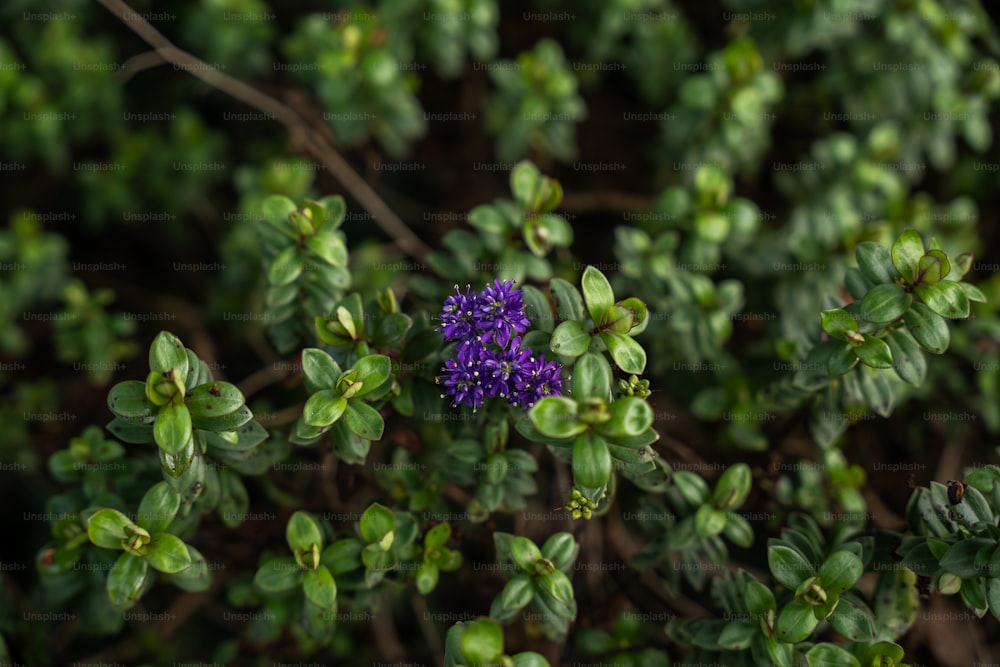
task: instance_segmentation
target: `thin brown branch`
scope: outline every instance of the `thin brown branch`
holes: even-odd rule
[[[379,226],[392,237],[401,250],[412,257],[422,260],[431,250],[386,204],[319,132],[306,123],[301,116],[288,106],[250,86],[221,72],[203,61],[176,47],[148,22],[121,0],[97,0],[106,8],[155,49],[155,53],[164,60],[200,79],[212,87],[233,97],[262,112],[270,115],[286,126],[290,134],[293,145],[304,151],[326,167],[351,195],[368,211]],[[152,58],[146,53],[145,58]]]
[[[237,385],[244,397],[248,398],[265,388],[271,385],[284,380],[291,374],[287,371],[278,369],[274,364],[261,368],[245,378],[240,382]]]
[[[158,51],[153,50],[139,54],[130,58],[124,63],[118,76],[119,82],[124,83],[131,79],[134,75],[144,70],[165,64],[165,60]]]
[[[612,190],[604,190],[600,191],[576,192],[565,192],[559,210],[565,212],[582,214],[616,212],[629,212],[640,213],[650,211],[656,201],[653,197]]]

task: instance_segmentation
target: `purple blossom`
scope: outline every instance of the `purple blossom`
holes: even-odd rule
[[[513,281],[502,282],[495,278],[493,285],[487,285],[476,298],[473,309],[475,325],[483,334],[482,339],[484,343],[494,342],[501,347],[506,347],[514,333],[524,333],[530,326],[530,320],[525,316],[521,290],[513,290]]]
[[[468,339],[473,331],[473,323],[475,299],[471,293],[471,287],[467,286],[465,294],[460,294],[458,285],[455,285],[455,294],[446,298],[440,319],[442,323],[440,329],[445,339],[451,341]]]
[[[450,394],[453,398],[452,406],[462,404],[467,405],[475,410],[482,406],[484,400],[485,390],[483,383],[483,359],[489,352],[477,341],[467,341],[459,344],[457,358],[445,360],[444,376],[438,380],[444,385],[446,394]]]
[[[510,399],[515,390],[518,379],[531,358],[532,352],[529,348],[521,348],[521,337],[516,337],[511,340],[510,347],[501,350],[494,356],[484,359],[483,365],[486,376],[485,383],[488,395]]]
[[[535,402],[547,396],[560,396],[563,382],[561,375],[561,366],[553,361],[547,361],[544,354],[540,354],[537,360],[532,356],[529,361],[520,367],[520,372],[515,382],[514,402],[525,409],[530,408]]]
[[[526,409],[544,396],[559,395],[562,385],[559,363],[546,361],[544,355],[535,356],[531,348],[523,347],[521,335],[531,326],[525,314],[521,291],[513,289],[513,282],[502,282],[497,279],[478,294],[472,294],[469,287],[463,295],[456,285],[456,293],[446,298],[442,311],[440,328],[446,340],[457,341],[454,358],[446,359],[438,382],[444,386],[444,395],[451,396],[453,406],[466,405],[475,410],[482,406],[487,398],[504,398],[509,403]]]

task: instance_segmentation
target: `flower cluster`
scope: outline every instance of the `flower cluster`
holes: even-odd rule
[[[445,394],[452,396],[452,406],[464,404],[477,410],[487,398],[503,397],[511,404],[527,409],[542,397],[560,394],[562,383],[560,365],[522,345],[522,335],[531,324],[525,314],[521,291],[514,289],[512,281],[502,282],[497,279],[476,295],[467,287],[464,294],[455,286],[456,293],[445,300],[442,312],[440,329],[446,340],[457,342],[455,358],[447,359],[438,381],[445,386]]]

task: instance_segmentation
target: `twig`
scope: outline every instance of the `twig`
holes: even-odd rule
[[[131,79],[134,75],[146,69],[149,69],[165,63],[163,56],[157,51],[153,50],[139,54],[128,59],[123,65],[118,77],[120,83],[124,83]]]
[[[368,211],[379,226],[392,237],[401,250],[412,257],[422,260],[432,250],[415,235],[321,134],[305,122],[301,116],[288,106],[244,83],[219,71],[203,61],[176,47],[148,22],[121,0],[97,0],[150,45],[162,60],[188,72],[213,87],[273,117],[286,126],[290,134],[293,145],[306,152],[325,166],[353,197]],[[139,64],[147,67],[152,54],[142,54]]]
[[[397,633],[392,613],[392,606],[388,604],[383,604],[380,611],[373,618],[371,624],[375,640],[375,644],[382,658],[389,662],[398,662],[407,656],[407,652]]]
[[[240,382],[237,385],[244,397],[248,398],[266,387],[278,382],[285,380],[289,375],[288,371],[280,370],[273,364],[261,368],[245,378]]]
[[[603,212],[646,212],[652,209],[655,202],[653,197],[611,190],[576,192],[566,192],[559,207],[560,211],[583,214]]]
[[[430,619],[428,606],[424,597],[415,592],[411,594],[411,604],[428,646],[434,657],[434,664],[445,665],[443,644],[437,631]]]

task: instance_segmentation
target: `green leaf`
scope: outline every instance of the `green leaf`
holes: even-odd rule
[[[892,413],[894,397],[892,385],[889,381],[887,375],[866,366],[861,366],[853,376],[846,379],[850,380],[857,379],[857,387],[866,405],[879,415],[888,418]]]
[[[534,574],[537,562],[543,558],[541,551],[529,538],[519,536],[514,536],[510,541],[509,545],[511,556],[520,569]]]
[[[515,610],[520,609],[528,605],[534,597],[534,590],[531,577],[528,574],[522,573],[515,576],[507,582],[500,595],[501,603],[504,609],[511,610]]]
[[[468,223],[475,228],[489,233],[500,234],[505,234],[511,231],[511,225],[498,209],[491,205],[480,205],[472,209],[467,216]]]
[[[253,414],[247,406],[244,405],[239,409],[224,415],[212,416],[192,416],[191,419],[193,427],[207,431],[220,432],[238,430],[253,419]]]
[[[115,385],[109,393],[107,402],[110,410],[117,416],[132,424],[136,424],[137,420],[152,420],[158,408],[152,404],[146,395],[146,386],[144,382],[136,381],[124,381]]]
[[[913,229],[905,229],[897,238],[892,246],[891,253],[893,265],[902,277],[909,283],[914,283],[917,277],[919,260],[925,253],[924,245],[920,233]]]
[[[548,560],[558,569],[566,573],[576,560],[580,548],[572,534],[567,532],[562,532],[551,535],[541,547],[542,555]]]
[[[758,624],[750,621],[736,620],[729,622],[725,627],[719,637],[718,642],[719,646],[727,650],[744,650],[750,647],[754,639],[760,632]]]
[[[242,524],[243,520],[249,509],[249,496],[240,476],[227,468],[219,470],[218,479],[220,495],[217,509],[220,519],[226,527],[234,528]]]
[[[614,304],[614,294],[610,284],[607,279],[601,271],[592,266],[587,266],[583,274],[581,283],[584,300],[594,325],[598,327],[604,323],[605,314]]]
[[[982,576],[982,571],[976,567],[975,559],[978,552],[986,546],[996,546],[996,540],[991,540],[987,538],[971,538],[957,542],[949,547],[947,551],[940,560],[940,567],[945,571],[962,578],[972,578]]]
[[[904,316],[904,323],[912,336],[924,349],[935,354],[943,354],[947,349],[950,342],[950,334],[947,322],[939,315],[922,303],[916,301]]]
[[[991,577],[986,579],[985,590],[986,599],[990,610],[996,619],[1000,620],[1000,578]]]
[[[741,506],[749,493],[752,482],[752,475],[748,465],[740,463],[729,467],[720,477],[716,485],[712,500],[715,507],[721,510],[731,510]]]
[[[629,335],[621,334],[611,331],[605,331],[600,334],[601,339],[607,346],[617,366],[623,371],[631,374],[640,375],[644,372],[646,363],[646,353],[642,346]]]
[[[267,593],[280,593],[299,586],[305,574],[293,557],[283,557],[269,560],[255,573],[254,582],[258,588]]]
[[[861,559],[850,551],[842,550],[834,553],[823,563],[818,572],[824,591],[840,593],[851,589],[861,577],[864,568]]]
[[[99,547],[118,550],[122,549],[121,542],[126,536],[126,527],[136,529],[140,528],[121,512],[110,508],[103,508],[91,515],[87,522],[87,529],[88,537],[92,543]]]
[[[816,574],[811,563],[797,550],[785,545],[779,544],[773,538],[769,540],[768,553],[768,561],[769,567],[776,580],[792,590],[796,589],[807,578]]]
[[[969,301],[983,303],[987,303],[987,298],[984,293],[975,286],[965,282],[959,282],[958,285],[966,295]]]
[[[880,244],[872,242],[859,243],[856,249],[856,257],[860,271],[873,283],[877,284],[886,283],[892,283],[899,274],[893,265],[893,261],[889,251]]]
[[[382,548],[379,543],[372,543],[364,547],[361,554],[363,564],[367,571],[365,576],[370,576],[368,572],[375,573],[384,573],[395,569],[398,565],[398,559],[393,550],[387,550]]]
[[[559,317],[565,321],[583,321],[586,317],[586,312],[581,294],[575,286],[565,280],[554,278],[550,281],[549,286]]]
[[[560,438],[572,437],[586,430],[587,426],[577,420],[577,402],[567,397],[559,397],[551,396],[542,398],[531,407],[527,413],[532,425],[542,434],[549,437]]]
[[[207,590],[211,584],[212,577],[204,557],[200,552],[190,545],[185,545],[191,562],[190,566],[178,572],[165,575],[166,579],[174,585],[188,592],[199,592]]]
[[[276,286],[288,285],[294,282],[302,273],[304,265],[300,248],[296,245],[290,245],[283,249],[270,263],[267,274],[269,284]]]
[[[909,308],[913,299],[912,295],[905,292],[902,286],[893,283],[877,285],[866,294],[861,303],[861,316],[867,321],[877,323],[886,323],[895,320],[903,315]]]
[[[855,599],[850,595],[840,596],[839,602],[830,615],[826,619],[837,632],[854,642],[869,642],[876,638],[874,618],[870,609],[863,603]]]
[[[333,389],[342,372],[336,361],[326,352],[317,348],[305,348],[302,353],[301,362],[303,375],[308,389],[313,392],[323,389]]]
[[[743,516],[734,512],[727,512],[727,519],[726,524],[723,530],[723,534],[731,541],[738,546],[745,548],[749,548],[754,543],[755,533],[753,528],[750,524]]]
[[[147,491],[141,500],[136,517],[137,523],[151,533],[165,530],[174,518],[180,507],[180,497],[166,481],[160,481]]]
[[[551,667],[549,661],[543,656],[537,652],[525,651],[511,656],[512,663],[512,667]]]
[[[554,321],[554,315],[550,304],[547,297],[536,287],[529,285],[525,285],[521,287],[526,315],[532,323],[532,328],[541,331],[548,333],[553,333]]]
[[[581,433],[574,441],[572,451],[572,467],[575,481],[578,485],[595,488],[603,487],[610,479],[612,470],[611,457],[607,442],[599,436],[589,433]]]
[[[327,427],[341,418],[348,406],[348,400],[340,396],[334,389],[324,389],[312,395],[305,404],[302,417],[306,424],[316,427]]]
[[[538,589],[542,594],[546,593],[559,602],[570,604],[574,604],[574,591],[569,577],[563,572],[559,570],[555,570],[550,573],[543,574],[535,579]]]
[[[885,369],[892,368],[893,362],[891,352],[886,342],[871,335],[866,335],[862,344],[854,348],[854,351],[863,364],[873,368]]]
[[[291,239],[298,240],[298,233],[296,229],[289,219],[290,214],[296,211],[297,207],[293,201],[287,197],[280,195],[271,195],[264,200],[261,205],[261,210],[266,221],[279,230]]]
[[[858,269],[853,267],[848,267],[845,272],[845,284],[850,294],[855,301],[861,300],[867,292],[874,287],[874,283]]]
[[[919,260],[917,278],[920,283],[925,284],[935,284],[947,277],[951,270],[951,264],[947,254],[940,250],[936,249],[932,249]]]
[[[363,383],[363,388],[354,396],[361,396],[369,393],[380,387],[389,377],[391,373],[391,361],[387,356],[378,354],[364,356],[356,362],[352,368],[358,372],[358,380]]]
[[[461,647],[465,662],[470,667],[484,667],[491,665],[500,664],[503,653],[503,634],[499,624],[489,619],[480,619],[471,623],[467,628],[461,638]]]
[[[332,231],[320,231],[305,240],[305,245],[318,257],[328,264],[338,267],[347,267],[348,251],[339,233]]]
[[[586,352],[591,343],[591,333],[580,321],[565,321],[558,325],[553,332],[550,348],[553,353],[570,357],[578,357]]]
[[[359,529],[364,540],[369,544],[379,542],[387,534],[395,530],[395,517],[390,509],[380,504],[374,503],[363,513],[359,523]]]
[[[927,365],[923,351],[910,334],[903,328],[888,331],[884,339],[889,347],[893,360],[893,368],[901,379],[914,386],[920,386],[926,377]]]
[[[152,424],[147,424],[137,423],[133,421],[119,418],[115,418],[105,426],[117,439],[130,444],[146,444],[154,442]]]
[[[188,409],[192,417],[215,417],[229,414],[237,410],[245,404],[245,398],[236,386],[226,382],[219,381],[201,385],[193,388],[185,398],[184,404]]]
[[[698,508],[694,520],[695,531],[699,537],[706,538],[713,537],[721,532],[725,527],[727,520],[727,516],[725,512],[714,508],[710,505],[704,505]]]
[[[955,281],[943,280],[935,284],[923,284],[916,287],[915,292],[932,311],[944,317],[954,319],[968,318],[970,311],[970,302],[965,292]]]
[[[182,571],[191,565],[191,559],[186,544],[177,537],[169,533],[163,532],[152,533],[150,542],[146,547],[145,559],[152,568],[164,573],[174,573]]]
[[[315,544],[322,550],[322,532],[316,520],[309,514],[303,511],[296,511],[290,518],[286,527],[286,541],[293,552],[309,552]]]
[[[364,545],[360,540],[353,538],[344,538],[335,541],[323,550],[321,556],[321,563],[330,570],[332,574],[337,575],[355,570],[362,567],[361,555]]]
[[[184,449],[192,437],[192,422],[190,414],[185,404],[170,404],[161,408],[155,420],[153,427],[154,438],[158,446],[167,454],[176,455]]]
[[[510,176],[510,187],[515,199],[524,210],[532,210],[536,195],[541,187],[542,176],[536,166],[527,161],[520,161],[512,170]]]
[[[440,570],[438,566],[434,564],[424,561],[417,569],[415,576],[415,582],[418,592],[422,595],[427,595],[435,589],[439,581],[440,575]]]
[[[776,601],[773,592],[766,586],[755,580],[751,579],[746,582],[744,593],[744,599],[749,613],[755,617],[762,617],[769,611],[776,611]]]
[[[571,392],[574,400],[581,401],[592,398],[608,401],[610,397],[613,376],[611,367],[602,353],[588,352],[580,357],[572,367]]]
[[[806,654],[806,660],[808,667],[861,667],[861,664],[856,657],[842,647],[828,643],[822,643],[814,645]]]
[[[149,351],[149,366],[152,371],[156,371],[165,375],[169,374],[171,370],[176,370],[182,382],[187,378],[189,366],[189,360],[184,346],[176,336],[166,331],[161,331],[154,340]]]
[[[827,370],[829,374],[834,377],[840,376],[845,374],[855,367],[859,361],[858,356],[855,352],[854,346],[846,342],[837,346],[830,355],[827,361]]]
[[[307,598],[317,605],[325,609],[331,609],[336,606],[337,598],[337,589],[335,581],[329,570],[321,565],[315,570],[306,570],[302,583],[302,588]]]
[[[900,565],[890,570],[881,572],[872,597],[877,628],[879,636],[897,639],[909,630],[915,621],[919,610],[919,595],[916,587],[917,575],[911,570]]]
[[[364,402],[352,399],[348,402],[344,416],[344,422],[355,435],[368,440],[379,440],[383,436],[384,422],[379,412]]]
[[[819,622],[813,612],[813,606],[800,599],[794,599],[787,604],[778,615],[775,628],[777,638],[781,641],[789,643],[797,643],[805,640],[810,637],[813,631]]]
[[[692,508],[696,508],[709,501],[710,494],[709,487],[703,478],[695,473],[688,471],[680,471],[673,475],[673,483],[675,488],[685,502]]]
[[[106,584],[107,592],[112,604],[118,608],[126,608],[132,606],[139,597],[146,583],[149,571],[149,566],[145,560],[130,553],[123,553],[116,561],[109,572]]]
[[[851,331],[857,331],[859,326],[855,318],[847,311],[843,309],[821,311],[821,325],[824,331],[832,337],[838,340],[847,342],[846,332]]]
[[[428,530],[424,538],[424,545],[425,553],[437,549],[443,548],[450,538],[451,534],[451,526],[447,523],[441,523]]]
[[[346,204],[342,195],[332,195],[320,199],[318,203],[326,210],[326,214],[322,229],[336,229],[343,223],[346,213]]]
[[[730,231],[730,217],[720,212],[704,211],[697,214],[694,221],[694,233],[703,240],[713,244],[721,244],[728,238]]]
[[[611,438],[622,438],[639,436],[652,426],[654,419],[653,409],[645,400],[635,396],[631,397],[626,396],[618,399],[611,405],[609,411],[611,419],[599,427],[600,433]]]

